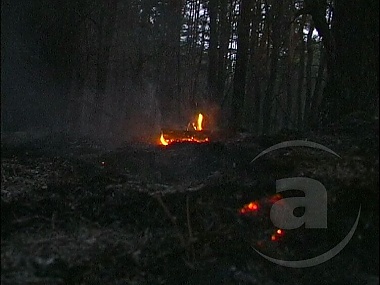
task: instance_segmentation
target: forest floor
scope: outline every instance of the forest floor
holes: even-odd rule
[[[179,144],[166,147],[146,144],[126,144],[114,149],[106,149],[87,140],[75,140],[61,136],[46,137],[36,140],[2,139],[1,233],[1,284],[260,284],[264,285],[333,284],[378,284],[379,248],[378,123],[330,130],[330,134],[307,133],[302,135],[288,132],[266,137],[241,136],[207,144]],[[293,229],[272,238],[277,229],[271,222],[268,210],[276,193],[275,179],[300,176],[313,178],[323,183],[327,191],[328,229]],[[358,215],[361,208],[358,225],[352,238],[345,248],[331,259],[319,265],[305,268],[291,268],[277,265],[260,256],[255,250],[277,259],[290,260],[307,259],[322,254],[336,245],[349,233]],[[288,147],[271,152],[251,162],[261,152],[272,145],[291,140],[306,140],[326,146],[338,154],[340,158],[323,151],[304,147]],[[242,213],[241,209],[253,200],[258,207],[256,212]]]

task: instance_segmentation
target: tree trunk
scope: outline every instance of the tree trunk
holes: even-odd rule
[[[312,34],[314,29],[314,25],[310,22],[309,29],[307,36],[307,41],[306,45],[307,53],[306,74],[306,87],[305,102],[304,123],[308,125],[310,113],[310,109],[313,95],[312,80],[312,72],[313,60],[314,56],[313,47]]]
[[[293,97],[294,97],[293,90],[293,79],[294,65],[295,39],[295,34],[296,36],[295,28],[295,24],[292,23],[290,28],[288,42],[288,49],[287,62],[286,75],[285,73],[286,79],[286,107],[284,124],[286,128],[289,128],[296,127],[293,123],[292,113]]]
[[[333,74],[329,74],[329,79],[326,86],[324,96],[328,102],[330,101],[328,113],[330,114],[328,121],[338,121],[347,115],[354,111],[360,111],[369,115],[374,115],[376,103],[378,96],[378,58],[379,52],[378,48],[379,6],[379,1],[373,0],[364,4],[357,0],[348,2],[340,0],[335,1],[333,20],[332,33],[335,40],[335,44],[336,52],[333,64]]]
[[[321,44],[320,51],[320,57],[318,71],[316,81],[314,87],[313,96],[311,99],[310,105],[310,109],[308,111],[308,120],[307,122],[310,127],[313,128],[317,127],[318,123],[318,112],[323,96],[323,83],[325,79],[326,61],[326,57],[323,44],[322,46]]]
[[[226,63],[228,51],[228,47],[230,36],[230,32],[229,28],[231,24],[230,22],[231,20],[229,16],[228,7],[228,0],[221,0],[220,13],[220,37],[218,57],[218,69],[217,80],[218,78],[217,87],[217,94],[215,98],[216,102],[220,103],[225,94],[226,68],[227,64]]]
[[[250,41],[249,62],[249,77],[248,84],[247,88],[248,96],[251,97],[249,101],[250,105],[246,107],[248,120],[250,123],[250,128],[255,134],[259,134],[260,130],[261,97],[260,72],[260,66],[258,63],[259,54],[258,50],[259,48],[260,32],[260,23],[262,20],[262,11],[261,2],[256,2],[253,12],[254,11],[251,23],[252,28],[251,33]]]
[[[209,10],[210,24],[209,22],[210,30],[210,35],[208,53],[208,87],[210,91],[211,96],[211,100],[215,100],[217,93],[217,84],[218,80],[217,76],[218,70],[218,27],[217,23],[218,13],[218,1],[209,1],[208,6],[209,4]]]
[[[303,105],[303,93],[304,87],[305,65],[305,48],[304,33],[303,31],[305,23],[305,15],[303,15],[301,21],[299,29],[300,44],[299,45],[299,58],[298,75],[297,94],[296,92],[297,104],[297,128],[302,131],[303,110],[304,110]]]
[[[251,8],[252,0],[242,0],[240,7],[240,18],[238,24],[238,35],[237,46],[236,65],[233,84],[233,91],[232,106],[230,124],[230,129],[233,131],[237,131],[243,127],[243,121],[244,103],[246,82],[247,64],[249,44],[250,19],[251,15]]]
[[[160,109],[162,113],[163,123],[165,125],[172,125],[179,121],[181,117],[181,107],[180,95],[178,91],[180,87],[180,80],[179,76],[180,66],[180,42],[182,1],[170,0],[165,12],[166,28],[165,26],[166,34],[162,48],[163,55],[164,55],[161,69],[160,90]]]
[[[358,1],[352,1],[348,2],[340,0],[334,1],[333,25],[330,29],[325,17],[326,6],[326,2],[322,0],[308,0],[304,2],[304,8],[302,12],[311,14],[316,28],[323,41],[325,47],[328,78],[324,93],[321,109],[324,118],[325,124],[338,121],[348,114],[354,111],[361,111],[364,113],[374,113],[376,109],[375,106],[378,96],[378,34],[379,2],[373,0],[364,5]]]
[[[270,52],[270,70],[269,77],[266,89],[263,107],[263,133],[270,133],[272,125],[273,120],[272,113],[272,109],[274,98],[274,90],[276,83],[277,78],[278,62],[279,51],[281,39],[281,24],[280,18],[282,14],[283,7],[283,3],[276,3],[272,9],[274,9],[273,13],[271,20],[273,21],[272,28],[272,44],[273,46]]]

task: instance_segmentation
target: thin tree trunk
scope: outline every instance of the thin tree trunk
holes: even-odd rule
[[[260,21],[262,21],[261,5],[261,1],[257,1],[254,10],[254,14],[252,22],[252,26],[250,48],[250,56],[249,60],[250,70],[250,78],[249,82],[250,92],[249,96],[252,96],[252,106],[248,106],[248,109],[253,110],[249,119],[252,125],[252,129],[254,133],[259,134],[260,121],[261,101],[261,89],[259,77],[260,74],[259,69],[258,59],[259,35]]]
[[[310,110],[313,93],[312,86],[312,68],[314,55],[313,48],[312,33],[313,35],[314,25],[310,22],[307,38],[307,53],[306,74],[306,87],[305,102],[304,123],[308,124],[310,114]]]
[[[303,31],[305,22],[305,15],[303,15],[301,21],[299,29],[300,40],[299,53],[298,79],[296,98],[297,98],[297,125],[298,129],[302,130],[303,110],[303,93],[304,87],[305,65],[305,42],[303,37],[304,35]]]
[[[217,87],[217,94],[215,98],[216,102],[221,102],[221,100],[224,96],[225,91],[226,71],[227,64],[226,63],[228,50],[228,46],[230,37],[229,28],[231,24],[230,22],[231,18],[228,12],[228,0],[221,0],[220,15],[220,41],[219,46],[220,46],[218,54],[218,69],[217,80],[218,78]]]
[[[331,12],[327,21],[326,20],[326,1],[320,0],[304,0],[304,8],[297,14],[309,14],[311,15],[316,29],[324,44],[326,55],[326,63],[328,78],[328,82],[323,91],[325,95],[321,104],[324,113],[322,116],[325,123],[335,121],[340,117],[340,111],[341,107],[339,101],[342,96],[342,84],[338,72],[336,48],[335,38],[329,26],[329,22],[331,18]],[[345,7],[344,3],[341,7]],[[337,2],[336,4],[341,2]]]
[[[217,63],[218,57],[218,27],[217,23],[218,13],[218,1],[209,1],[210,33],[209,45],[208,52],[208,85],[210,92],[211,96],[211,100],[215,100],[217,93],[217,85],[218,77],[217,79],[218,67],[218,61]]]
[[[324,49],[324,47],[321,43],[320,50],[320,58],[319,63],[318,72],[315,85],[314,86],[313,96],[311,99],[310,108],[308,112],[309,113],[309,117],[308,122],[311,127],[313,127],[317,126],[318,122],[318,112],[319,106],[321,103],[323,96],[323,82],[325,79],[326,61],[326,57]]]
[[[273,22],[272,29],[272,44],[273,46],[270,53],[270,64],[269,77],[267,85],[266,90],[263,107],[263,129],[264,133],[270,133],[272,125],[273,120],[272,113],[272,109],[274,98],[274,89],[276,82],[277,78],[278,62],[279,50],[281,38],[281,25],[280,18],[282,14],[283,3],[277,3],[275,7],[273,12],[276,14],[271,17]]]
[[[164,57],[161,71],[160,88],[161,95],[160,102],[160,109],[162,112],[164,125],[173,124],[181,119],[181,101],[180,94],[178,94],[179,87],[179,66],[180,46],[180,42],[182,1],[171,0],[166,8],[166,35],[163,50]]]
[[[201,40],[201,44],[198,59],[199,57],[195,72],[194,81],[194,88],[195,92],[197,92],[199,80],[200,73],[201,71],[203,58],[205,42],[205,30],[203,25],[202,37]],[[198,107],[197,105],[196,107]]]
[[[240,18],[238,22],[238,34],[236,64],[233,86],[232,111],[231,114],[230,126],[231,130],[236,131],[243,127],[243,122],[244,102],[246,83],[247,64],[249,44],[250,19],[251,15],[251,8],[252,0],[242,0],[240,7]]]
[[[198,40],[199,32],[198,28],[199,20],[200,8],[200,4],[198,1],[194,1],[193,6],[193,15],[194,15],[192,24],[191,33],[192,42],[191,46],[192,46],[190,53],[190,59],[192,63],[191,66],[190,87],[190,108],[193,113],[198,107],[197,97],[198,73],[200,69],[200,66],[196,60],[198,53],[197,48],[198,50]]]
[[[289,35],[288,44],[287,67],[285,77],[286,75],[286,101],[285,120],[284,124],[286,128],[292,128],[293,121],[292,114],[293,96],[294,98],[293,89],[293,85],[294,59],[295,43],[294,39],[295,35],[295,24],[291,24]]]

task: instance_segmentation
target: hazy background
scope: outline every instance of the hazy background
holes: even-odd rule
[[[208,128],[230,128],[234,130],[246,130],[256,134],[271,133],[286,129],[304,130],[314,126],[338,121],[355,112],[362,112],[371,115],[378,113],[378,8],[378,2],[373,1],[363,5],[356,1],[348,3],[337,0],[324,1],[226,0],[211,1],[203,0],[164,1],[154,0],[115,0],[49,1],[3,0],[1,14],[2,51],[1,90],[2,132],[49,130],[94,137],[114,137],[120,140],[157,137],[161,128],[185,128],[190,119],[199,112],[204,112]]]

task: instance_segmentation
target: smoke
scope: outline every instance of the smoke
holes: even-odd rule
[[[157,98],[157,87],[156,83],[147,80],[143,80],[143,84],[133,95],[133,100],[128,100],[125,121],[124,119],[122,128],[123,132],[123,136],[126,141],[133,141],[154,142],[159,136],[161,128],[161,119],[162,121],[161,111],[159,107],[159,102]]]

